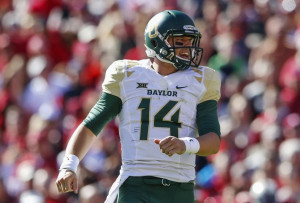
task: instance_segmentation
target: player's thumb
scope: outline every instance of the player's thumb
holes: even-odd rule
[[[154,142],[157,144],[161,143],[160,142],[160,140],[158,139],[154,139]]]

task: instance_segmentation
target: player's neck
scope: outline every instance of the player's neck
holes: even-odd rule
[[[172,64],[163,62],[155,58],[152,62],[152,68],[158,73],[163,76],[164,76],[174,73],[178,71],[179,70],[175,68]]]

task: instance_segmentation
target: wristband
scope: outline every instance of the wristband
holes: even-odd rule
[[[199,141],[195,138],[189,137],[183,137],[185,138],[180,138],[180,140],[184,141],[186,148],[185,154],[186,153],[192,153],[196,154],[199,150],[200,149],[200,145]]]
[[[76,155],[70,154],[66,154],[64,157],[63,161],[59,170],[66,169],[73,171],[75,173],[76,173],[79,163],[79,159]]]

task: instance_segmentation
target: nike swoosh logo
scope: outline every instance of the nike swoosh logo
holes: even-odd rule
[[[176,86],[176,89],[180,89],[188,87],[189,86]]]

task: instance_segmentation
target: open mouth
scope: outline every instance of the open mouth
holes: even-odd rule
[[[185,60],[189,60],[190,58],[190,54],[186,52],[181,52],[183,53],[180,53],[178,57]]]

